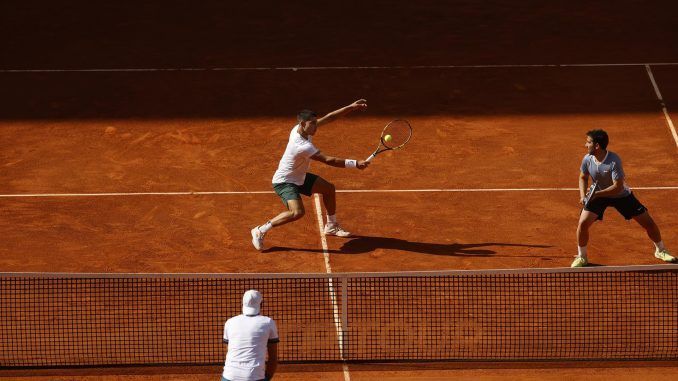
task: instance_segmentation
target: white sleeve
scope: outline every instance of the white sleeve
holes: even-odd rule
[[[278,333],[277,326],[274,320],[271,319],[271,323],[269,327],[270,327],[268,343],[275,343],[279,342],[279,337]]]
[[[308,144],[304,144],[302,151],[305,156],[309,158],[314,155],[321,150],[315,147],[312,143],[308,142]]]
[[[229,321],[227,321],[224,326],[223,341],[226,343],[228,343],[229,340],[228,335],[228,331]]]

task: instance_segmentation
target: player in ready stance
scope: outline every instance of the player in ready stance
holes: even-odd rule
[[[589,203],[581,211],[577,232],[578,246],[578,254],[570,267],[582,267],[588,265],[587,252],[587,246],[589,238],[589,229],[596,220],[602,220],[604,212],[608,206],[613,206],[628,220],[633,219],[645,229],[648,236],[653,242],[656,248],[654,256],[666,262],[675,262],[676,260],[667,250],[662,240],[660,230],[649,214],[646,207],[639,202],[625,183],[625,177],[620,157],[613,152],[607,151],[609,139],[607,133],[603,130],[592,130],[587,133],[586,146],[588,152],[582,162],[579,180],[579,187],[582,205],[583,204],[589,176],[598,182],[598,190]]]

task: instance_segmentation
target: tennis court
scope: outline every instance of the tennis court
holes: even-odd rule
[[[286,273],[293,277],[324,275],[321,328],[339,364],[282,364],[276,379],[360,380],[365,379],[620,379],[670,379],[678,368],[674,356],[653,361],[573,361],[567,355],[550,362],[520,358],[506,364],[498,355],[435,363],[347,364],[336,325],[343,301],[340,286],[326,273],[401,272],[555,268],[568,267],[576,250],[576,230],[579,213],[577,179],[587,130],[603,128],[611,135],[610,149],[623,157],[627,181],[652,214],[670,250],[677,247],[678,141],[673,124],[678,118],[678,58],[671,18],[676,4],[661,1],[651,7],[631,1],[577,7],[497,1],[481,7],[471,2],[372,2],[368,4],[321,5],[303,1],[292,4],[225,4],[221,2],[95,5],[79,2],[31,8],[31,3],[5,3],[5,32],[24,24],[30,32],[10,35],[0,69],[4,92],[0,114],[0,272],[131,274],[198,274],[253,273],[252,279]],[[363,97],[369,108],[322,127],[314,142],[325,154],[363,159],[374,150],[382,127],[392,119],[407,118],[414,128],[413,138],[402,151],[380,154],[365,172],[313,164],[311,171],[336,184],[339,219],[356,237],[323,239],[319,229],[325,213],[318,198],[305,198],[306,217],[269,232],[264,253],[252,249],[250,229],[280,212],[283,207],[269,185],[298,110],[306,107],[325,113]],[[589,261],[603,267],[660,265],[642,228],[611,211],[592,230]],[[59,379],[105,380],[216,379],[221,369],[216,365],[124,367],[3,369],[0,376],[26,380]],[[668,282],[666,320],[675,322],[675,280]],[[369,341],[362,336],[353,341],[379,346],[389,342],[377,333]],[[408,295],[389,290],[391,306]],[[351,360],[382,359],[375,353]],[[295,28],[301,14],[308,28]],[[453,329],[470,329],[454,320]],[[676,329],[658,333],[671,338]],[[347,314],[358,305],[346,303]],[[601,322],[607,333],[616,328]]]

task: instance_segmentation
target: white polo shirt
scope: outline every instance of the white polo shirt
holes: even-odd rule
[[[298,131],[299,125],[296,125],[291,131],[287,146],[272,180],[272,184],[285,183],[292,183],[300,186],[304,183],[307,172],[310,166],[310,158],[319,151],[312,143],[312,135],[306,139],[300,135]]]
[[[238,315],[227,320],[224,327],[224,340],[228,345],[228,349],[223,373],[223,377],[232,381],[252,381],[265,379],[265,365],[268,343],[277,343],[279,339],[276,324],[271,318],[260,315],[254,316]]]

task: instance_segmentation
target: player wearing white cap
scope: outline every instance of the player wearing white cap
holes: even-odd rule
[[[260,292],[255,290],[248,290],[243,294],[242,309],[242,314],[230,318],[225,322],[223,340],[228,346],[227,354],[224,369],[222,375],[222,381],[248,381],[271,380],[277,367],[277,345],[279,338],[276,325],[273,319],[259,314],[263,298]],[[265,360],[268,354],[268,361]]]

